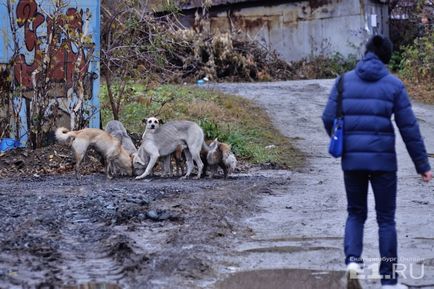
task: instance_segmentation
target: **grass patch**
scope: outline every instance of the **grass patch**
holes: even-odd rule
[[[279,167],[294,168],[303,163],[303,157],[300,151],[296,150],[288,138],[284,137],[277,129],[273,127],[270,119],[264,110],[251,101],[240,97],[203,89],[192,86],[164,85],[154,89],[146,90],[139,85],[135,85],[130,88],[130,94],[128,101],[124,103],[120,119],[129,130],[136,133],[143,133],[144,128],[140,121],[144,118],[157,115],[163,121],[187,119],[197,122],[204,130],[206,139],[212,139],[217,138],[221,141],[231,144],[233,150],[237,157],[258,164],[272,164]],[[102,117],[104,126],[112,117],[107,98],[106,90],[102,89],[101,97],[102,101]]]

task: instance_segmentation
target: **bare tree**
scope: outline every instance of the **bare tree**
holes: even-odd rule
[[[181,60],[177,61],[176,50],[182,47],[183,43],[175,43],[172,34],[177,29],[174,14],[168,15],[159,18],[154,16],[151,12],[147,10],[146,5],[142,6],[138,3],[126,4],[117,4],[111,3],[111,5],[102,5],[102,12],[103,17],[101,59],[102,71],[114,120],[118,119],[123,103],[128,96],[127,88],[131,82],[141,81],[146,85],[157,77],[159,82],[165,82],[173,79],[182,64]],[[161,77],[157,76],[160,72]]]

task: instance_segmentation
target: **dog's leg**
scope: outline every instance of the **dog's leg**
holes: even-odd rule
[[[192,156],[189,150],[185,150],[185,154],[186,160],[187,170],[186,174],[182,177],[181,178],[181,179],[185,179],[189,177],[190,176],[193,169],[194,165],[193,161]]]
[[[183,161],[180,162],[181,173],[180,174],[181,176],[185,174],[185,170]]]
[[[186,140],[186,142],[188,149],[189,150],[193,160],[196,163],[197,167],[197,176],[194,178],[199,180],[202,174],[203,166],[204,166],[200,155],[204,142],[204,138],[203,133],[199,127],[199,132],[196,136]]]
[[[158,160],[159,156],[158,152],[157,154],[152,154],[150,155],[150,159],[147,167],[144,173],[134,179],[138,180],[142,179],[146,177],[152,172],[153,168]]]
[[[113,175],[116,173],[114,172],[115,168],[113,163],[113,159],[107,159],[106,161],[106,165],[105,170],[107,179],[113,179]]]
[[[169,177],[172,177],[173,175],[172,160],[172,155],[168,155],[167,158],[169,160],[166,160],[167,164],[166,164],[168,168],[169,173]]]
[[[224,162],[220,162],[219,165],[222,169],[224,173],[224,178],[226,179],[228,175],[228,171],[227,167]]]
[[[206,177],[206,173],[208,169],[211,166],[208,163],[206,156],[205,154],[205,156],[201,154],[201,159],[203,163],[204,167],[203,165],[202,176],[200,177]]]
[[[182,159],[175,158],[175,161],[177,174],[178,176],[182,175],[180,176],[184,175],[185,172],[183,163]]]
[[[74,154],[76,162],[75,167],[75,174],[77,179],[80,179],[80,165],[84,157],[88,147],[88,142],[80,139],[75,139],[72,144],[72,147]]]
[[[208,177],[211,178],[215,178],[215,177],[217,174],[217,165],[209,165],[210,171],[210,173]]]
[[[175,157],[176,174],[178,177],[180,173],[180,161]]]
[[[174,154],[177,176],[184,175],[184,166],[183,162],[185,161],[184,152],[186,146],[182,145],[178,145]],[[181,175],[180,173],[181,170]]]
[[[104,155],[97,151],[98,158],[100,162],[103,167],[106,167],[107,163],[106,165],[106,159],[105,161]]]
[[[75,175],[77,180],[80,180],[81,179],[80,170],[80,165],[84,156],[82,155],[78,155],[76,154],[75,160],[76,158],[75,171]]]
[[[163,170],[164,170],[163,175],[163,176],[167,177],[171,177],[172,176],[171,161],[171,155],[169,155],[164,157]]]
[[[200,178],[202,174],[203,166],[204,166],[202,161],[200,157],[200,152],[195,152],[197,153],[192,153],[192,157],[196,164],[198,168],[197,169],[197,177],[196,175],[195,179],[200,179]]]
[[[105,172],[107,179],[111,179],[109,180],[113,179],[113,175],[111,173],[111,166],[109,163],[106,165]]]

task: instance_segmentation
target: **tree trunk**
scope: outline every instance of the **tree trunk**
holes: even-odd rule
[[[103,76],[105,76],[106,82],[107,91],[111,107],[114,121],[115,120],[119,120],[119,108],[116,104],[115,100],[114,99],[111,83],[111,81],[110,72],[106,71],[108,72]]]

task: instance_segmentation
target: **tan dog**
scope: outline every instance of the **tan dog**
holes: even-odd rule
[[[228,174],[230,174],[234,172],[237,162],[235,156],[231,150],[231,146],[225,143],[221,143],[216,138],[209,146],[209,150],[207,153],[206,161],[207,159],[207,165],[210,167],[211,175],[213,178],[217,171],[217,167],[220,166],[224,173],[224,178],[227,178]]]
[[[79,171],[80,165],[90,145],[93,147],[104,156],[106,166],[105,170],[107,178],[111,179],[114,174],[118,173],[122,175],[132,175],[132,161],[129,154],[121,145],[117,138],[102,130],[93,128],[87,128],[77,131],[70,131],[63,127],[57,129],[55,134],[58,141],[67,144],[71,146],[76,160],[75,168],[76,178],[80,177]]]

